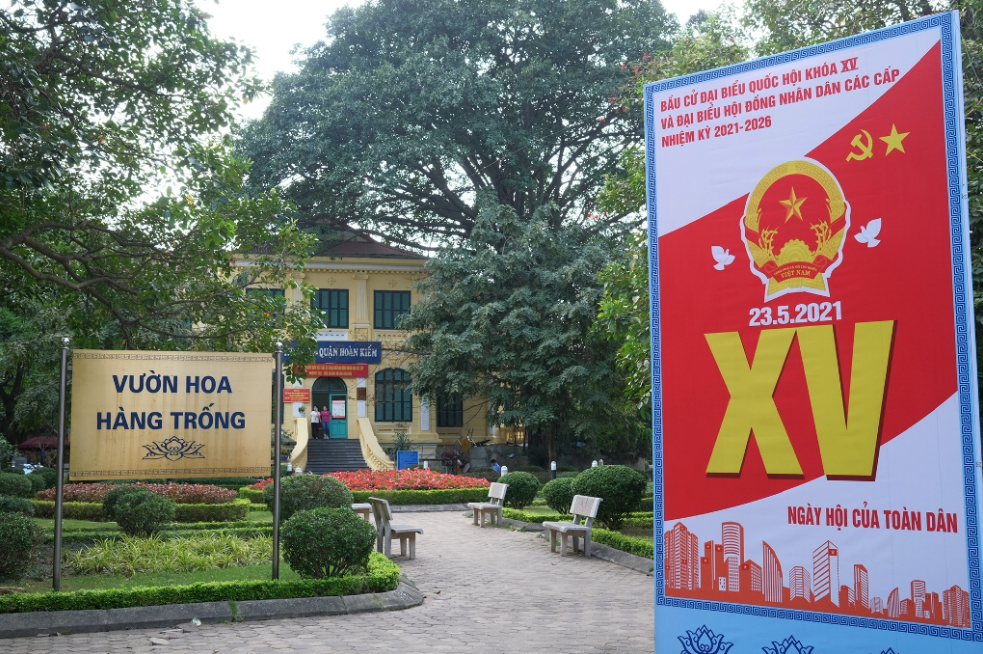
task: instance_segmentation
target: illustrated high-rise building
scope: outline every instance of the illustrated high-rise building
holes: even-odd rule
[[[728,588],[729,574],[728,563],[723,554],[723,544],[714,544],[714,562],[715,572],[714,589],[720,592],[727,592]]]
[[[886,608],[889,618],[899,618],[901,614],[899,590],[900,589],[896,588],[888,595],[887,606]]]
[[[870,610],[869,595],[869,576],[866,567],[860,564],[854,564],[854,595],[856,608],[865,612]]]
[[[946,624],[959,628],[971,628],[969,596],[968,592],[962,590],[957,584],[950,588],[950,589],[943,591],[943,607],[944,617]]]
[[[942,616],[942,603],[937,592],[927,592],[925,596],[925,601],[923,609],[923,618],[937,622],[941,622]]]
[[[881,614],[884,610],[883,601],[881,597],[875,597],[871,600],[871,610],[873,614]]]
[[[827,540],[813,551],[813,582],[814,602],[827,599],[838,606],[840,582],[838,549],[836,545]]]
[[[914,611],[914,604],[910,598],[905,598],[900,601],[900,616],[905,619],[915,618]]]
[[[774,550],[767,542],[763,542],[762,583],[765,601],[772,603],[782,603],[784,598],[784,578],[780,562]]]
[[[699,543],[696,535],[691,533],[682,523],[676,523],[673,528],[665,533],[665,563],[666,585],[668,589],[683,590],[694,590],[700,588],[700,571],[698,566],[699,556]]]
[[[740,592],[740,567],[744,559],[744,527],[737,522],[723,522],[722,527],[722,548],[723,558],[727,563],[728,571],[727,592]]]
[[[911,583],[911,597],[914,607],[914,615],[919,618],[923,617],[923,608],[926,588],[924,580],[913,580]]]
[[[804,566],[794,566],[790,571],[788,577],[788,584],[790,600],[803,599],[807,601],[811,600],[812,593],[811,576]]]
[[[710,591],[716,588],[715,583],[716,572],[715,568],[714,545],[713,541],[706,541],[704,544],[704,554],[700,561],[700,568],[701,588],[705,591]]]
[[[746,560],[741,567],[741,589],[755,593],[763,593],[762,567],[753,560]]]
[[[841,611],[851,611],[855,606],[855,597],[853,588],[846,585],[842,585],[839,590],[839,600],[838,605]]]

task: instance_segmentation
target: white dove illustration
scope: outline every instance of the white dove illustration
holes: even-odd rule
[[[729,250],[717,245],[713,245],[711,249],[713,258],[717,263],[713,266],[717,270],[723,270],[728,265],[732,263],[735,259],[734,255],[730,254]]]
[[[858,242],[866,243],[868,247],[872,248],[878,245],[880,241],[876,238],[879,234],[881,226],[881,218],[872,219],[866,226],[861,226],[860,233],[854,235]]]

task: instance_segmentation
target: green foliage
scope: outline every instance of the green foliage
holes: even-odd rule
[[[573,479],[579,476],[580,472],[559,472],[557,475],[557,479]]]
[[[12,457],[15,455],[16,451],[13,445],[6,440],[2,433],[0,433],[0,472],[6,472],[6,466],[10,465],[12,461]],[[4,324],[1,321],[0,324]]]
[[[573,494],[602,498],[596,519],[609,527],[617,529],[626,516],[637,508],[645,490],[647,482],[644,475],[626,466],[608,465],[591,468],[580,474],[572,483]]]
[[[376,540],[377,531],[349,508],[326,508],[298,511],[283,524],[281,535],[284,551],[284,557],[294,571],[306,578],[322,579],[360,573],[364,570]]]
[[[125,494],[118,499],[113,509],[113,515],[117,523],[126,534],[132,536],[149,536],[158,531],[164,525],[173,521],[175,516],[175,502],[148,491],[141,491]]]
[[[322,507],[338,508],[345,507],[349,508],[353,502],[351,491],[340,481],[334,477],[317,475],[298,475],[285,478],[281,481],[280,496],[280,520],[287,520],[297,512]],[[274,484],[268,484],[264,489],[264,500],[269,510],[273,511],[274,501]]]
[[[12,474],[23,475],[25,471],[21,468],[17,467],[8,467],[0,469],[0,473],[7,474]]]
[[[35,475],[32,471],[32,474],[26,476],[31,485],[32,494],[44,490],[48,488],[47,479],[41,475]]]
[[[106,516],[102,503],[63,502],[62,510],[64,519],[104,522],[111,519]],[[47,501],[32,499],[31,503],[35,510],[36,517],[50,519],[54,518],[56,505],[55,501]]]
[[[556,479],[550,481],[543,486],[541,493],[546,502],[549,507],[558,513],[568,513],[574,494],[572,487],[573,479],[558,476]]]
[[[58,474],[55,469],[44,467],[46,468],[37,468],[33,470],[30,476],[36,478],[40,478],[44,480],[44,483],[41,489],[47,489],[56,487]]]
[[[482,210],[472,234],[462,248],[445,249],[427,264],[428,277],[417,284],[421,298],[401,324],[412,333],[406,345],[422,357],[409,365],[415,392],[428,396],[459,394],[468,397],[488,397],[488,406],[500,408],[489,417],[495,424],[510,426],[523,425],[530,448],[540,448],[554,461],[561,447],[603,425],[614,385],[613,346],[588,341],[587,332],[596,315],[600,291],[595,275],[612,257],[611,242],[585,229],[551,224],[545,212],[523,221],[510,209]]]
[[[524,472],[509,472],[499,479],[500,483],[508,484],[504,506],[520,509],[524,508],[534,500],[541,486],[539,481],[534,475]]]
[[[29,498],[33,496],[33,493],[31,481],[25,475],[21,475],[9,473],[0,473],[0,495]]]
[[[650,559],[654,559],[654,545],[652,541],[647,539],[635,537],[626,536],[615,531],[610,531],[602,529],[592,529],[592,541],[638,556]]]
[[[535,465],[528,465],[519,467],[516,471],[523,472],[527,472],[532,474],[541,473],[545,473],[546,471],[543,467]]]
[[[29,499],[21,497],[0,496],[0,512],[12,513],[16,513],[28,516],[34,516],[34,508]]]
[[[431,248],[432,239],[469,239],[484,198],[492,198],[524,220],[549,214],[554,225],[564,222],[604,227],[622,216],[595,214],[592,203],[606,173],[613,171],[618,155],[627,143],[641,139],[642,112],[624,110],[610,101],[632,75],[623,63],[666,48],[665,36],[673,26],[659,3],[642,0],[488,0],[464,3],[452,0],[417,3],[381,0],[337,11],[327,22],[327,39],[303,52],[300,73],[275,78],[272,103],[262,120],[245,131],[243,149],[255,163],[251,173],[262,188],[286,187],[285,193],[310,217],[312,228],[356,223],[397,242]]]
[[[266,296],[247,296],[242,289],[257,280],[290,286],[291,256],[306,257],[312,240],[291,222],[292,207],[273,192],[254,193],[243,187],[249,162],[231,152],[228,134],[235,106],[258,91],[261,83],[250,76],[251,51],[211,35],[204,15],[191,0],[149,0],[139,3],[105,0],[66,5],[39,0],[16,0],[4,10],[0,30],[0,59],[4,64],[0,117],[0,273],[6,290],[0,317],[0,431],[16,442],[32,430],[50,430],[57,415],[58,339],[69,334],[73,347],[272,351],[275,340],[296,343],[295,362],[312,359],[317,319],[304,303],[289,312],[276,312],[283,302]],[[265,251],[249,269],[235,268],[231,250],[255,251],[262,246]]]
[[[102,502],[103,512],[107,519],[111,520],[115,520],[115,509],[119,501],[124,497],[131,494],[149,492],[144,489],[135,485],[119,485],[111,488],[103,497]]]
[[[147,538],[139,538],[130,536],[99,542],[69,554],[69,561],[76,574],[120,574],[129,577],[136,573],[187,572],[262,563],[272,558],[272,536],[263,536],[247,539],[226,532],[220,533],[196,533],[190,536],[164,539],[157,535]]]
[[[367,574],[340,578],[287,581],[247,581],[203,583],[183,586],[138,587],[63,593],[17,593],[0,596],[0,613],[64,610],[87,610],[190,603],[239,601],[304,597],[340,596],[391,591],[399,584],[400,571],[397,565],[374,551],[370,556]]]
[[[0,511],[0,580],[12,579],[17,580],[23,578],[29,571],[32,563],[38,554],[43,537],[43,531],[34,521],[31,517],[17,513],[11,513]]]
[[[238,494],[239,498],[248,500],[254,504],[265,504],[264,494],[263,490],[245,487],[238,488]]]

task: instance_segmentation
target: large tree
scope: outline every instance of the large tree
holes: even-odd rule
[[[405,245],[431,249],[468,237],[477,222],[481,201],[508,207],[522,220],[538,215],[552,228],[567,223],[585,224],[598,231],[621,215],[596,216],[592,200],[623,149],[641,138],[642,113],[613,102],[632,75],[626,63],[663,49],[672,24],[657,0],[370,0],[360,7],[340,9],[327,22],[328,40],[303,51],[300,73],[276,77],[272,102],[262,119],[245,130],[242,148],[254,162],[251,179],[262,188],[280,187],[298,206],[308,227],[354,226]]]
[[[254,194],[243,185],[249,167],[223,135],[233,124],[233,107],[260,88],[248,72],[249,50],[211,37],[204,15],[189,0],[14,0],[0,11],[0,286],[5,290],[0,303],[0,423],[8,433],[30,428],[22,401],[38,397],[39,410],[50,412],[37,388],[51,362],[37,348],[57,346],[57,336],[71,335],[75,347],[170,349],[271,350],[277,338],[304,345],[309,355],[314,322],[308,311],[284,311],[282,298],[244,293],[243,288],[261,281],[285,286],[296,259],[306,254],[310,239],[291,222],[292,207],[274,193]],[[258,251],[255,265],[241,271],[231,264],[234,251]]]
[[[585,440],[612,423],[609,400],[617,382],[613,374],[613,347],[590,341],[587,332],[595,316],[600,292],[595,272],[613,256],[610,239],[601,238],[578,226],[551,227],[543,216],[521,219],[509,208],[483,210],[463,248],[445,248],[427,265],[428,277],[418,285],[422,298],[400,325],[413,332],[406,346],[423,357],[409,366],[414,392],[433,399],[442,394],[487,398],[490,418],[497,425],[525,427],[528,444],[555,460],[560,446],[576,437]]]

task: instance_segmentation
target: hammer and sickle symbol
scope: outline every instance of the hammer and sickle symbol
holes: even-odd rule
[[[862,134],[858,134],[851,140],[851,145],[859,149],[859,151],[849,153],[846,159],[847,161],[856,160],[864,160],[873,156],[873,145],[871,135],[865,130],[861,130]]]

